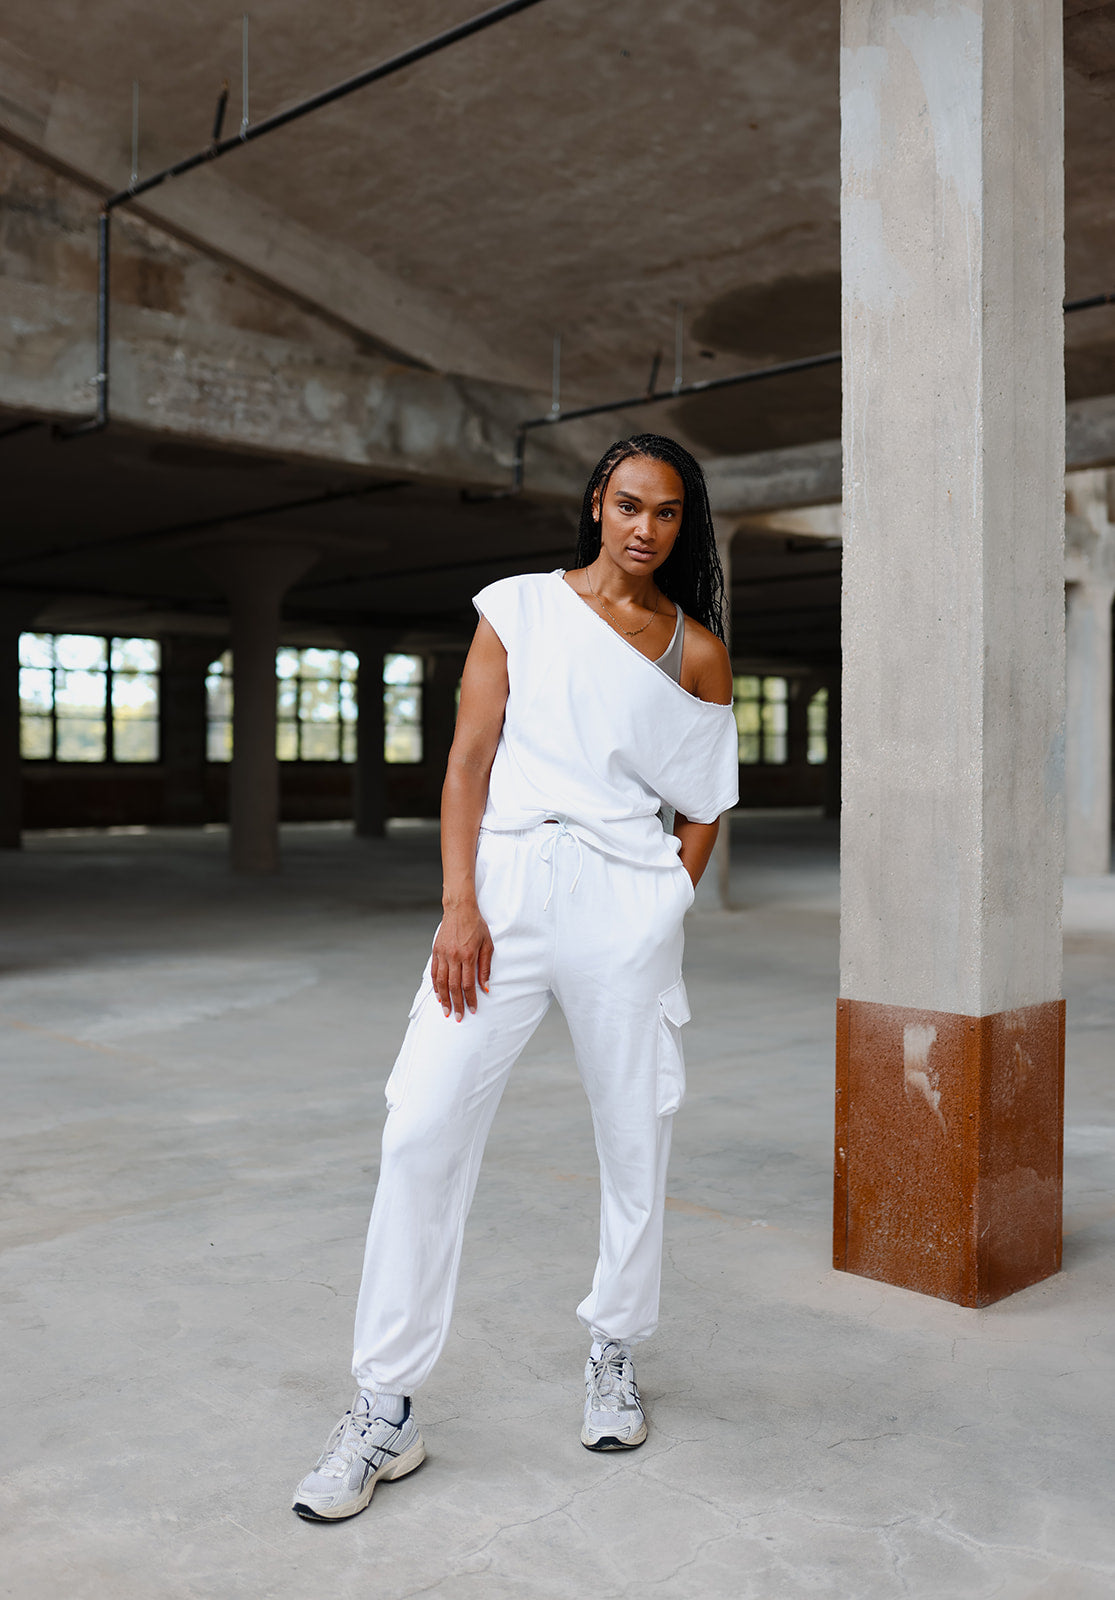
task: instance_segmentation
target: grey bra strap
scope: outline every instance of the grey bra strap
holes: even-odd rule
[[[670,643],[665,652],[653,663],[680,685],[680,678],[684,638],[684,615],[681,608],[677,606],[677,617],[674,633]]]

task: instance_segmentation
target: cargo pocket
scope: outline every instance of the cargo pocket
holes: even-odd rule
[[[674,1114],[683,1102],[685,1093],[685,1071],[680,1029],[691,1017],[684,981],[680,978],[659,996],[657,1099],[658,1116]]]
[[[423,979],[415,996],[409,1012],[408,1030],[385,1086],[385,1097],[389,1112],[397,1107],[401,1099],[414,1046],[412,1025],[418,1014],[434,991],[431,962],[427,964]]]

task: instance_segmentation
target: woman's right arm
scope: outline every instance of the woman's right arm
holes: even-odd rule
[[[476,982],[487,991],[494,945],[478,907],[475,884],[475,860],[480,825],[487,799],[489,777],[503,725],[508,689],[507,652],[491,625],[482,616],[464,667],[459,710],[442,793],[441,838],[443,873],[443,919],[434,943],[431,976],[445,1016],[453,1011],[460,1022],[466,1009],[476,1012]]]

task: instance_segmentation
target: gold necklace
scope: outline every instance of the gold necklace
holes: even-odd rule
[[[601,597],[597,595],[593,587],[588,567],[585,567],[586,579],[593,599],[597,601],[621,633],[628,637],[634,637],[646,630],[654,620],[658,612],[658,604],[661,597],[660,592],[656,590],[656,599],[653,611],[647,623],[633,630],[626,630]]]

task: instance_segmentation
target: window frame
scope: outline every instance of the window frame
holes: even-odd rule
[[[385,766],[393,768],[418,768],[425,764],[427,739],[425,721],[426,708],[427,664],[425,656],[416,651],[388,651],[383,656],[382,684],[383,694],[383,759]],[[389,754],[388,745],[392,730],[388,693],[392,690],[409,689],[417,695],[417,714],[413,721],[398,723],[399,727],[412,730],[417,734],[418,755],[411,759],[395,759]],[[418,677],[412,683],[388,681],[387,675],[389,661],[401,658],[410,659],[418,664]]]
[[[354,652],[329,647],[286,645],[280,644],[276,651],[276,759],[284,766],[304,766],[313,765],[354,767],[357,762],[357,731],[359,716],[357,689],[359,658]],[[312,723],[312,719],[304,718],[302,711],[302,690],[304,684],[331,684],[336,690],[335,699],[337,714],[335,723],[322,723],[337,728],[337,755],[328,757],[303,755],[303,726]],[[307,650],[327,648],[338,658],[338,674],[335,678],[322,675],[308,676],[302,673],[302,660]],[[292,652],[298,658],[298,670],[290,676],[280,677],[278,670],[278,658],[281,651]],[[296,755],[286,756],[279,754],[279,740],[282,729],[294,727]],[[294,716],[281,714],[279,703],[279,695],[284,684],[294,686]],[[344,715],[344,687],[350,686],[355,715],[350,718]],[[350,676],[345,676],[344,656],[353,656]],[[346,729],[352,729],[350,744],[351,755],[346,755]],[[229,681],[234,685],[234,671],[230,670]]]
[[[740,742],[746,737],[756,738],[758,745],[758,754],[754,760],[747,760],[739,753],[739,765],[750,769],[755,767],[778,768],[790,766],[790,738],[789,709],[792,696],[793,677],[788,673],[759,670],[733,672],[733,710],[745,703],[756,706],[758,711],[758,725],[756,730],[746,732],[740,727],[738,714],[736,720],[738,738]],[[764,714],[768,707],[783,706],[785,714],[786,726],[780,733],[768,733]],[[783,756],[776,760],[770,759],[767,754],[768,740],[780,737],[783,743]],[[754,679],[759,687],[758,696],[742,696],[739,686],[742,679]],[[785,691],[781,698],[768,695],[766,687],[768,680],[781,682]]]
[[[49,671],[51,676],[50,710],[48,714],[24,712],[20,687],[20,761],[40,766],[72,766],[84,768],[112,766],[151,768],[162,764],[164,759],[163,699],[163,654],[160,640],[141,635],[41,632],[35,629],[23,629],[19,637],[21,650],[24,636],[50,639],[52,661],[49,667],[28,668],[20,659],[17,670]],[[73,759],[58,756],[58,724],[71,719],[58,716],[58,674],[75,670],[99,675],[103,679],[104,693],[100,716],[104,726],[104,754],[94,759]],[[141,720],[155,724],[155,753],[152,757],[130,758],[117,756],[117,715],[113,694],[114,679],[141,675],[155,680],[155,715]],[[104,666],[89,668],[68,668],[58,666],[56,640],[70,637],[97,639],[104,646]],[[156,646],[159,666],[149,669],[120,669],[113,666],[113,647],[118,643],[127,643],[134,639]],[[45,756],[26,755],[22,749],[24,718],[50,723],[50,754]]]

